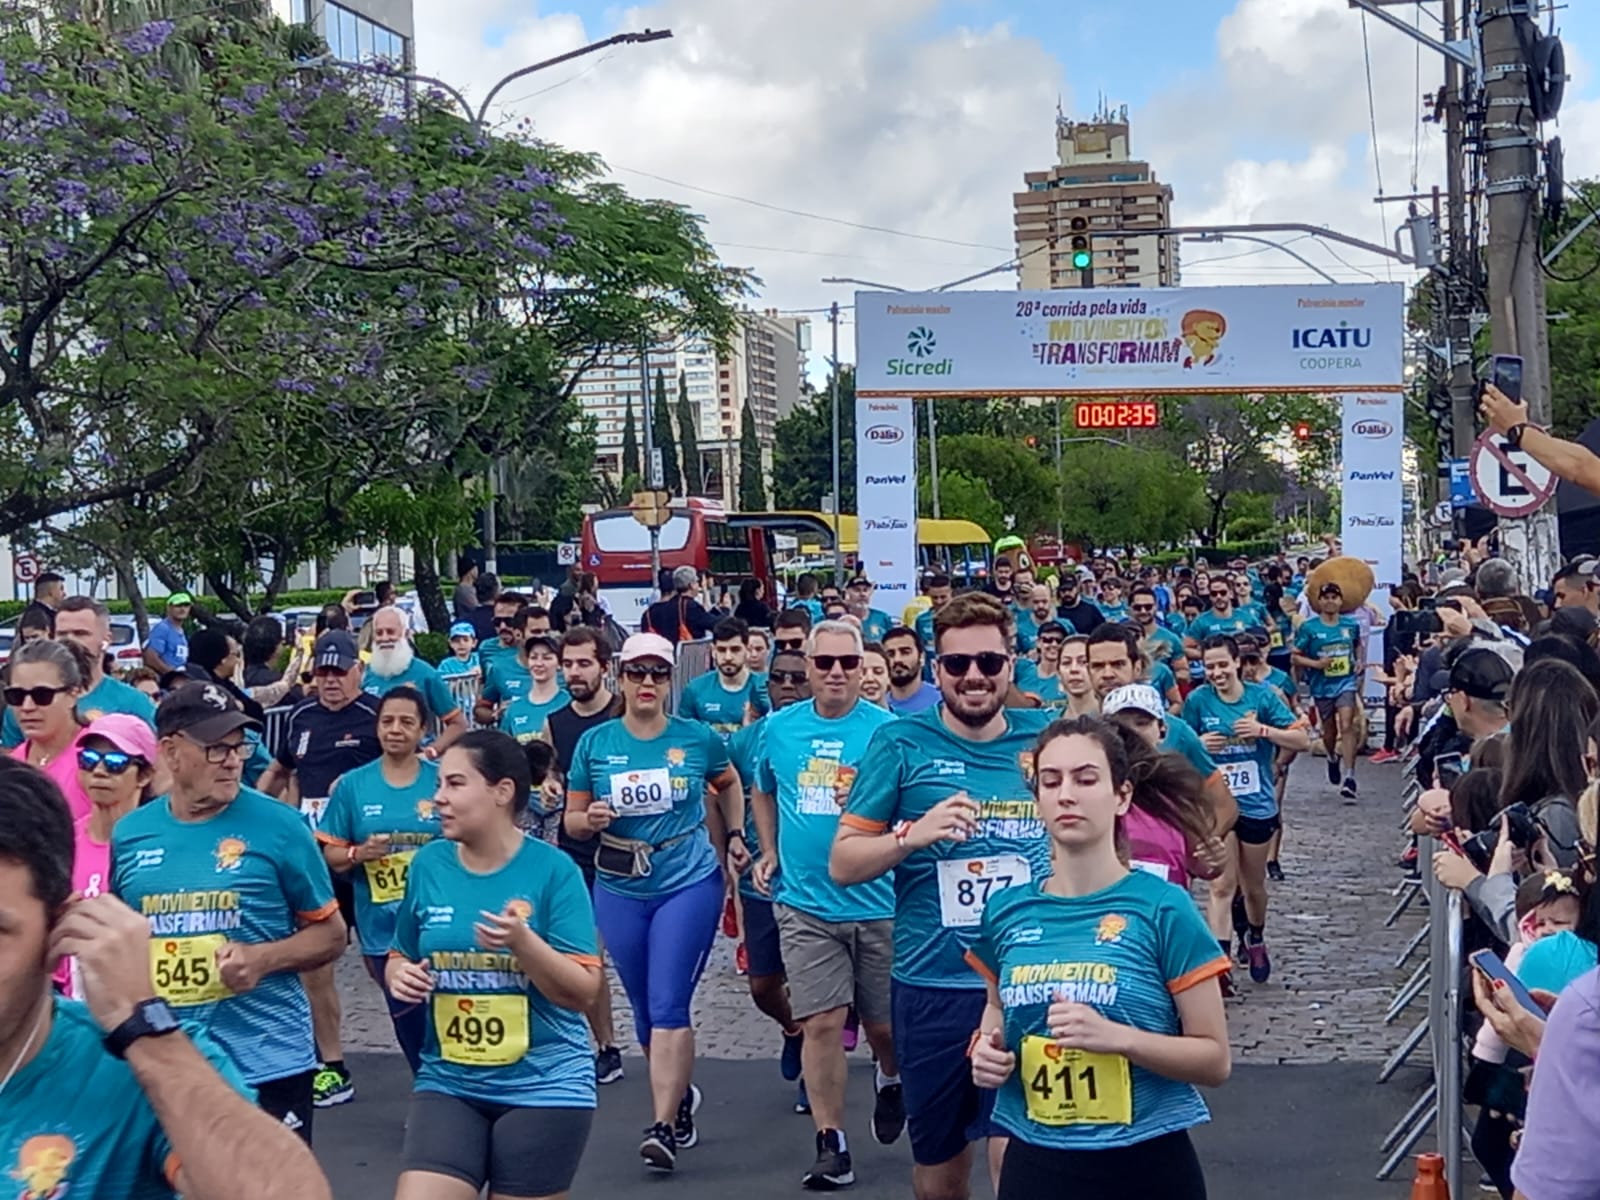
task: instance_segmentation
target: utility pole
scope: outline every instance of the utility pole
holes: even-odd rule
[[[942,515],[941,508],[940,481],[938,459],[936,413],[934,398],[930,396],[925,398],[929,443],[931,499],[932,517],[939,520]]]
[[[1524,397],[1531,422],[1548,428],[1552,420],[1547,324],[1540,240],[1540,133],[1531,98],[1534,76],[1527,52],[1539,33],[1525,0],[1483,0],[1479,22],[1485,77],[1485,114],[1483,138],[1488,216],[1489,311],[1493,353],[1521,356]],[[1549,503],[1527,518],[1500,520],[1502,553],[1516,566],[1528,593],[1547,585],[1560,563],[1556,515]]]
[[[644,468],[646,476],[646,489],[653,491],[663,488],[663,480],[656,466],[653,433],[652,402],[648,364],[649,335],[643,335],[640,341],[639,353],[641,394],[643,417]],[[651,590],[658,589],[661,569],[659,527],[652,525],[649,529],[651,556]]]
[[[1452,432],[1449,454],[1456,459],[1470,456],[1476,419],[1477,388],[1474,374],[1472,312],[1479,274],[1475,240],[1467,234],[1466,119],[1462,66],[1452,57],[1445,57],[1445,123],[1447,158],[1447,235],[1449,251],[1446,269],[1441,274],[1441,301],[1444,306]],[[1465,24],[1458,0],[1443,0],[1443,34],[1448,42],[1464,35]]]
[[[833,537],[833,570],[835,587],[843,587],[842,534],[841,439],[839,333],[840,307],[836,300],[831,304],[829,313],[832,347],[830,388],[832,413],[832,481],[833,496],[832,515]]]

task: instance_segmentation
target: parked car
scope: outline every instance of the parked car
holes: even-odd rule
[[[110,618],[111,632],[111,644],[108,651],[114,656],[116,670],[125,671],[138,667],[142,661],[142,647],[134,617],[128,614],[112,614]],[[16,619],[0,626],[0,667],[8,661],[16,638]]]

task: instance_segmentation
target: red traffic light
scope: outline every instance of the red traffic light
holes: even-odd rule
[[[1306,440],[1310,438],[1312,434],[1311,426],[1308,422],[1302,421],[1296,423],[1294,427],[1294,435],[1297,440]]]
[[[1032,434],[1026,436],[1025,443],[1029,448],[1037,448],[1039,444],[1039,439],[1037,435],[1030,435]]]

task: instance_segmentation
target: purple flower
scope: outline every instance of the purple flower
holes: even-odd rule
[[[168,20],[157,20],[149,23],[123,38],[123,45],[132,55],[141,56],[153,53],[161,48],[170,37],[175,27],[173,22]]]

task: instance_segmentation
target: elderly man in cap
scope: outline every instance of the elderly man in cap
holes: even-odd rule
[[[144,650],[144,664],[162,677],[183,669],[187,663],[189,646],[185,625],[192,611],[193,597],[187,592],[172,593],[166,603],[164,619],[151,628]]]
[[[275,749],[275,760],[260,779],[260,790],[297,806],[315,828],[326,808],[335,781],[346,772],[378,759],[382,753],[377,733],[378,699],[362,691],[362,667],[354,638],[345,630],[328,630],[317,639],[312,656],[313,692],[289,714],[282,743]],[[340,1032],[341,1011],[331,965],[306,975],[321,1066],[314,1079],[315,1106],[325,1108],[354,1099],[354,1085],[343,1060]],[[349,879],[338,879],[333,888],[348,924],[353,925],[354,895]]]

